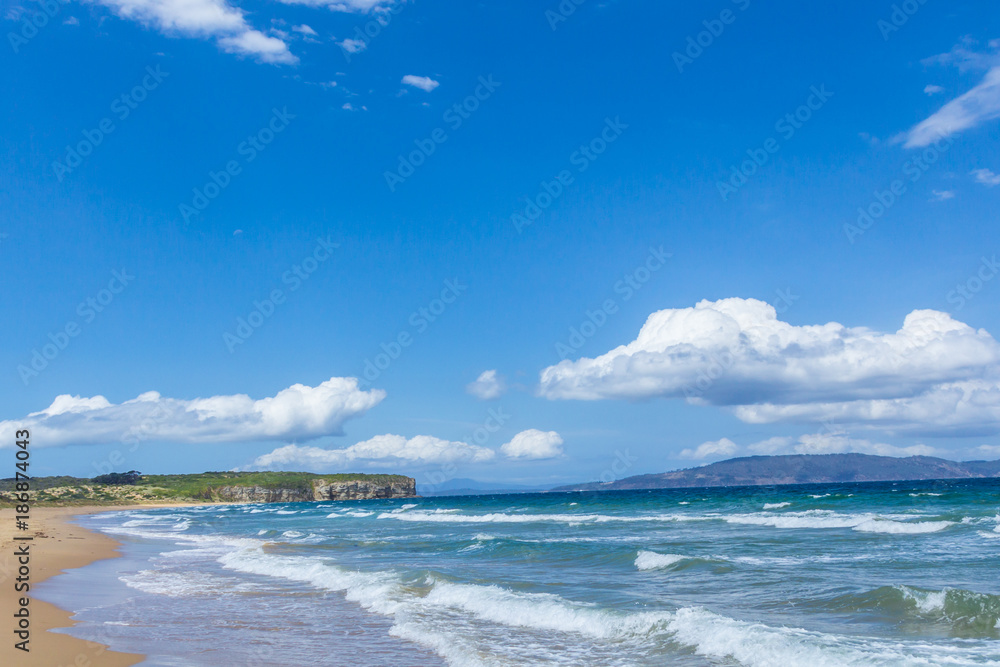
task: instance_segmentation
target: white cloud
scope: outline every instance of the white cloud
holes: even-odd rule
[[[152,27],[169,36],[181,35],[186,37],[215,38],[222,49],[230,53],[251,56],[262,62],[278,64],[293,64],[299,62],[281,39],[270,37],[250,27],[245,19],[243,11],[229,4],[224,0],[95,0],[96,2],[112,9],[121,18],[133,20]]]
[[[352,39],[348,38],[336,43],[344,50],[349,53],[357,53],[367,49],[367,43],[362,40]]]
[[[723,438],[716,441],[708,441],[703,443],[693,450],[689,449],[684,449],[680,454],[680,458],[703,460],[701,459],[730,457],[737,453],[739,448],[735,443],[727,438]]]
[[[1000,428],[1000,345],[985,330],[976,330],[942,312],[922,309],[909,313],[897,333],[885,333],[833,323],[797,327],[779,320],[773,307],[759,300],[734,298],[701,302],[693,308],[669,309],[651,314],[634,341],[593,359],[566,360],[541,372],[539,393],[550,399],[613,399],[686,398],[695,403],[732,407],[739,419],[754,423],[834,419],[839,423],[864,423],[914,431],[963,433]]]
[[[402,78],[401,83],[418,88],[426,92],[430,92],[440,85],[438,82],[428,77],[413,75],[406,75]]]
[[[924,147],[934,142],[1000,117],[1000,58],[997,54],[976,52],[968,48],[975,44],[974,40],[966,39],[949,52],[923,60],[924,64],[952,65],[963,71],[971,69],[987,70],[982,81],[966,93],[950,101],[929,117],[916,125],[907,132],[905,146],[909,148]],[[924,91],[930,95],[941,91],[939,86],[928,86]],[[995,48],[994,42],[990,42],[991,48]]]
[[[394,0],[280,0],[283,4],[292,5],[304,5],[312,7],[325,7],[333,11],[349,13],[366,13],[374,11],[383,11],[394,4]]]
[[[74,16],[72,16],[63,21],[64,26],[65,25],[79,25],[79,20]]]
[[[303,24],[302,25],[294,26],[292,29],[295,31],[308,36],[317,36],[318,33],[312,28],[309,25]]]
[[[986,168],[972,170],[974,171],[969,173],[975,177],[976,182],[987,186],[988,187],[993,187],[1000,184],[1000,175],[997,174]]]
[[[466,386],[466,392],[484,400],[491,400],[497,398],[503,394],[505,390],[505,385],[496,370],[487,370],[480,374],[476,380]]]
[[[797,438],[789,437],[774,437],[747,446],[746,450],[750,453],[760,455],[809,454],[858,453],[885,456],[905,457],[918,455],[925,456],[934,456],[940,454],[933,447],[921,444],[903,447],[861,439],[853,438],[845,433],[817,433],[815,434],[803,434]]]
[[[932,190],[933,201],[945,201],[954,198],[955,194],[954,191],[948,190],[941,191],[939,190]]]
[[[777,405],[769,403],[737,407],[734,412],[738,418],[748,423],[803,422],[815,422],[831,420],[837,423],[873,426],[896,432],[923,435],[982,436],[1000,433],[1000,383],[995,379],[982,379],[936,385],[918,395],[891,399],[857,400],[833,403],[821,402],[810,404]]]
[[[436,437],[420,435],[408,439],[401,435],[384,434],[342,449],[328,449],[290,445],[283,446],[255,459],[249,468],[286,468],[302,467],[317,469],[341,468],[356,463],[378,463],[397,464],[402,462],[414,464],[457,463],[477,463],[491,460],[496,456],[493,450],[464,443],[445,440]]]
[[[923,90],[924,93],[930,96],[944,92],[945,89],[941,86],[929,84]]]
[[[86,444],[128,443],[145,440],[185,443],[284,440],[307,440],[328,435],[339,435],[346,420],[362,415],[383,400],[385,392],[381,390],[361,391],[355,378],[333,378],[315,387],[295,384],[271,397],[255,400],[244,394],[227,395],[190,399],[165,398],[154,390],[115,405],[102,396],[86,397],[59,395],[49,407],[19,420],[0,422],[0,431],[23,427],[31,430],[35,446]]]
[[[1000,445],[985,445],[985,444],[973,449],[973,456],[981,456],[990,459],[1000,458]]]
[[[553,431],[546,432],[535,429],[530,429],[521,432],[516,435],[507,443],[501,446],[500,450],[506,457],[514,459],[546,459],[560,457],[563,453],[563,439],[557,432]]]

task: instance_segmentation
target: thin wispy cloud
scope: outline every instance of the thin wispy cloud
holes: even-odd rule
[[[925,64],[939,64],[956,66],[962,71],[970,69],[987,69],[985,76],[975,87],[944,105],[941,109],[909,130],[905,136],[905,147],[910,148],[924,147],[935,141],[963,132],[1000,117],[1000,60],[996,53],[980,53],[969,49],[966,43],[956,47],[950,52],[925,60]]]
[[[440,85],[437,81],[425,76],[409,75],[402,76],[401,84],[418,88],[427,92],[431,92]]]
[[[955,195],[954,191],[948,190],[932,190],[932,201],[944,201],[952,199]]]
[[[96,0],[96,2],[111,9],[121,18],[136,21],[169,36],[177,36],[214,39],[223,51],[253,58],[263,63],[280,64],[295,64],[299,59],[290,52],[287,44],[279,38],[267,35],[249,25],[242,10],[229,4],[224,0]]]
[[[990,187],[1000,185],[1000,176],[987,168],[974,169],[971,173],[977,183]]]

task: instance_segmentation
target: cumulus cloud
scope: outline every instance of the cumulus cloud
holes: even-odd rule
[[[144,393],[133,399],[115,405],[102,396],[87,397],[59,395],[46,410],[29,414],[23,419],[0,422],[0,431],[24,428],[31,429],[33,445],[39,447],[78,444],[130,443],[146,440],[185,443],[285,440],[307,440],[329,435],[341,435],[344,421],[362,415],[383,400],[385,392],[381,390],[361,391],[356,378],[333,378],[315,387],[297,384],[282,390],[274,396],[255,400],[244,394],[227,395],[190,399],[167,398],[154,391]]]
[[[563,439],[557,432],[553,431],[546,432],[535,429],[531,429],[520,432],[508,442],[502,445],[500,449],[505,456],[512,459],[528,459],[533,460],[555,458],[563,454]]]
[[[975,42],[971,40],[965,40],[949,52],[924,60],[925,64],[954,65],[961,71],[972,69],[982,69],[987,70],[983,79],[969,91],[945,104],[942,108],[910,129],[906,134],[905,147],[910,148],[924,147],[938,140],[978,126],[983,123],[1000,117],[1000,57],[995,53],[979,53],[970,48]],[[935,85],[924,89],[929,95],[939,91]],[[990,48],[995,48],[993,41]]]
[[[309,25],[303,24],[292,27],[293,30],[300,33],[304,35],[315,37],[318,33],[312,28]]]
[[[424,90],[426,92],[430,92],[440,85],[438,82],[428,77],[413,75],[406,75],[402,78],[401,83]]]
[[[992,187],[1000,185],[1000,175],[997,174],[986,168],[974,169],[970,174],[974,176],[976,182],[984,185],[988,187]]]
[[[470,394],[484,400],[491,400],[497,398],[503,394],[505,390],[505,385],[496,370],[487,370],[480,374],[476,380],[466,386],[466,391]]]
[[[860,424],[882,428],[893,432],[935,436],[980,436],[1000,433],[1000,383],[995,379],[981,379],[936,385],[916,396],[886,399],[843,401],[838,403],[822,402],[810,404],[777,405],[769,403],[734,408],[736,416],[745,422],[759,424],[779,422],[815,422],[830,420],[843,424]]]
[[[224,0],[93,0],[111,9],[121,18],[135,21],[154,28],[167,35],[203,38],[214,38],[224,51],[252,57],[261,62],[277,64],[294,64],[299,61],[289,50],[287,44],[279,38],[266,35],[248,25],[242,10],[229,4]]]
[[[315,470],[342,468],[354,463],[385,464],[479,463],[491,460],[496,456],[493,450],[461,442],[450,441],[430,436],[420,435],[409,439],[401,435],[384,434],[342,449],[329,449],[307,446],[285,445],[255,459],[249,468],[289,468],[304,467]]]
[[[668,309],[651,314],[634,341],[593,359],[566,360],[541,372],[539,394],[551,399],[613,399],[686,398],[695,403],[731,407],[739,418],[749,422],[833,420],[897,426],[905,430],[975,431],[987,423],[1000,428],[996,394],[1000,396],[1000,345],[985,330],[976,330],[940,311],[913,310],[894,334],[835,324],[796,326],[778,320],[775,308],[758,300],[733,298],[701,302],[692,308]]]
[[[701,460],[709,458],[715,458],[730,457],[736,454],[739,448],[735,443],[727,438],[723,438],[716,441],[708,441],[703,443],[693,450],[691,449],[684,449],[680,454],[680,458]]]

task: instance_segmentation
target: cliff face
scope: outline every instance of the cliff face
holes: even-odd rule
[[[330,500],[352,500],[402,498],[416,497],[415,479],[406,477],[398,477],[396,481],[382,483],[364,480],[331,481],[320,478],[312,481],[312,491],[295,489],[267,488],[259,486],[225,486],[214,489],[214,494],[221,500],[232,502],[264,503],[277,502],[300,502]]]
[[[313,480],[313,497],[309,500],[343,500],[366,499],[403,498],[416,497],[415,479],[406,477],[399,481],[382,484],[363,480],[338,482],[331,482],[321,479]]]

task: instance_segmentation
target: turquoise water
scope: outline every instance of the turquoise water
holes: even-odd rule
[[[45,595],[81,611],[74,634],[150,655],[147,665],[755,665],[1000,665],[1000,480],[989,480],[429,498],[408,500],[220,506],[105,513],[80,521],[124,541],[125,558],[96,564],[52,581]]]

